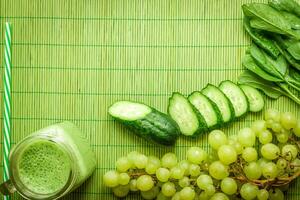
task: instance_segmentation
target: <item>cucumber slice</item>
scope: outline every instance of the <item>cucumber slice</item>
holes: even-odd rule
[[[239,86],[243,91],[247,97],[249,103],[250,111],[253,112],[257,112],[262,110],[264,106],[264,99],[260,92],[256,89],[250,86],[246,85],[239,85]]]
[[[167,145],[173,145],[180,134],[178,125],[176,123],[171,117],[155,109],[144,104],[135,102],[127,101],[120,101],[115,103],[111,106],[108,111],[111,116],[118,121],[129,128],[133,130],[135,134],[146,139],[160,144]]]
[[[201,115],[188,100],[188,99],[183,96],[182,94],[174,92],[169,100],[169,104],[168,111],[169,115],[176,121],[183,135],[190,136],[196,136],[200,134],[202,132],[207,130],[207,126],[205,122],[205,121]]]
[[[249,105],[248,100],[242,89],[237,85],[231,81],[227,80],[222,82],[221,82],[219,86],[220,90],[225,94],[232,104],[235,112],[235,117],[240,117],[247,113],[249,109]]]
[[[220,111],[224,122],[228,122],[232,120],[234,117],[235,116],[233,106],[225,95],[220,89],[213,85],[209,84],[200,92],[203,94],[216,104]]]
[[[203,117],[208,127],[208,128],[212,129],[218,127],[218,125],[222,124],[222,116],[218,108],[215,103],[214,103],[208,98],[198,91],[194,91],[188,98],[188,99],[193,106],[198,110]]]

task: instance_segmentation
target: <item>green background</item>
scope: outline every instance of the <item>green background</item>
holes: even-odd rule
[[[158,156],[170,151],[175,152],[180,158],[184,157],[186,149],[191,146],[201,146],[206,149],[207,137],[203,136],[193,140],[181,137],[174,148],[161,147],[144,141],[113,121],[107,114],[107,107],[117,100],[129,99],[143,102],[165,112],[167,108],[168,98],[174,90],[187,94],[202,88],[208,83],[218,84],[220,81],[228,79],[235,81],[242,70],[241,60],[250,41],[242,27],[242,4],[251,1],[241,0],[138,0],[62,0],[0,0],[0,33],[1,39],[0,60],[3,61],[4,22],[9,21],[12,25],[13,92],[12,141],[16,143],[35,130],[59,121],[70,120],[79,126],[89,139],[98,159],[97,169],[91,179],[65,199],[114,199],[110,190],[103,187],[102,176],[105,171],[113,168],[116,158],[136,149],[148,155],[152,154]],[[299,116],[299,106],[284,97],[277,101],[267,99],[266,106],[294,112]],[[236,134],[239,128],[249,125],[255,119],[262,119],[262,113],[250,115],[222,129],[228,134]],[[299,199],[298,195],[297,184],[294,184],[288,193],[287,199]],[[130,195],[127,199],[139,199],[138,196]],[[21,199],[16,194],[14,199]],[[1,98],[0,105],[4,105]]]

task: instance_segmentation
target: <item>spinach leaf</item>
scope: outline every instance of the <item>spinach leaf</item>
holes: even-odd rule
[[[250,53],[253,58],[255,61],[259,66],[261,68],[268,73],[273,76],[279,79],[283,79],[284,77],[284,75],[279,72],[277,68],[278,67],[282,68],[281,67],[280,64],[276,63],[277,61],[278,60],[274,61],[268,55],[261,50],[254,44],[252,44],[250,48]],[[284,67],[286,66],[282,66]]]
[[[262,91],[268,96],[271,98],[277,99],[278,98],[283,95],[285,95],[285,92],[279,87],[273,83],[259,78],[249,71],[245,71],[239,76],[238,83],[241,84],[245,84],[253,87],[258,89]]]
[[[291,68],[289,72],[290,77],[291,77],[297,81],[298,81],[300,85],[300,71],[296,70],[292,68]]]
[[[266,80],[274,82],[282,82],[282,79],[278,78],[275,77],[271,75],[262,69],[256,64],[254,60],[251,56],[252,55],[246,54],[242,61],[242,65],[246,68],[260,77]]]
[[[276,43],[275,44],[278,48],[281,53],[286,59],[295,69],[300,70],[300,63],[296,62],[298,61],[292,57],[286,49],[286,45],[285,44],[282,40],[281,37],[277,36],[275,36]]]
[[[260,29],[262,30],[274,32],[287,35],[300,39],[300,34],[292,30],[292,29],[291,25],[287,19],[276,10],[270,6],[266,4],[258,3],[251,3],[249,4],[244,4],[242,7],[243,11],[245,15],[246,16],[250,18],[250,23],[251,27]]]
[[[265,93],[265,95],[269,96],[271,98],[276,99],[283,95],[288,97],[300,105],[300,99],[289,90],[288,86],[284,83],[278,83],[276,84],[269,81],[264,80],[256,76],[256,75],[249,71],[244,71],[240,76],[238,82],[240,84],[245,84],[251,86],[260,90]]]
[[[293,14],[292,14],[288,12],[282,11],[281,13],[286,19],[287,20],[288,20],[291,25],[292,29],[294,29],[299,30],[300,28],[300,18],[299,18]]]
[[[274,8],[280,11],[285,11],[290,12],[300,17],[300,5],[296,2],[293,0],[273,0],[268,4],[270,5]]]
[[[287,49],[287,50],[291,55],[292,56],[297,60],[300,60],[300,42],[295,42],[294,44],[290,45]]]
[[[243,24],[245,29],[248,33],[252,39],[255,43],[257,45],[265,50],[268,54],[274,58],[276,58],[279,56],[280,52],[272,40],[266,37],[266,36],[259,32],[251,28],[250,25],[249,19],[246,17],[245,16]]]

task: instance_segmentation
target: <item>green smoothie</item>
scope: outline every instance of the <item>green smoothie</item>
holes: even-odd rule
[[[54,193],[60,191],[67,183],[70,176],[71,169],[70,160],[68,156],[61,147],[56,144],[52,142],[46,141],[40,141],[34,142],[28,146],[24,150],[21,154],[18,164],[19,177],[23,184],[30,190],[36,193],[41,194],[45,194]]]
[[[69,122],[64,122],[62,123],[52,125],[33,133],[18,144],[13,151],[10,157],[12,176],[17,189],[22,195],[30,199],[37,199],[52,198],[51,194],[56,197],[60,197],[72,191],[82,184],[93,172],[96,167],[96,160],[95,155],[91,149],[89,144],[86,138],[80,130],[73,124]]]

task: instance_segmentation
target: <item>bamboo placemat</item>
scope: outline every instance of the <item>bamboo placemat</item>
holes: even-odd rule
[[[4,22],[9,21],[12,25],[13,37],[12,41],[13,77],[13,139],[14,144],[35,130],[59,121],[70,120],[79,126],[87,135],[97,156],[98,162],[97,168],[92,178],[65,199],[115,199],[110,191],[103,186],[102,176],[105,171],[113,168],[116,159],[130,151],[135,150],[159,156],[171,150],[183,158],[187,148],[194,145],[206,148],[207,136],[192,140],[181,137],[174,148],[163,148],[147,142],[137,137],[113,121],[107,114],[107,107],[117,100],[127,99],[141,101],[166,113],[168,98],[174,90],[187,94],[200,89],[208,83],[218,84],[222,80],[229,79],[235,81],[242,70],[241,59],[250,41],[242,27],[242,14],[241,5],[251,0],[131,0],[47,0],[0,0],[0,29],[1,41],[0,60],[3,61]],[[299,107],[285,97],[277,101],[267,99],[266,106],[294,112],[299,116]],[[252,114],[223,129],[228,134],[235,134],[239,128],[249,125],[253,120],[262,118],[262,113],[256,115]],[[290,188],[287,199],[299,199],[298,182]],[[126,199],[140,199],[139,196],[131,195]],[[13,199],[21,199],[17,194]]]

